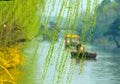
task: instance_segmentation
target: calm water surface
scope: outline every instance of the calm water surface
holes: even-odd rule
[[[120,55],[116,53],[115,55],[115,53],[99,51],[94,47],[88,47],[88,50],[93,52],[97,52],[98,53],[97,60],[85,60],[83,70],[81,74],[79,76],[80,64],[81,63],[76,63],[74,73],[72,77],[71,84],[120,84]],[[44,42],[39,45],[39,47],[38,52],[35,58],[34,56],[34,60],[35,59],[34,63],[28,62],[28,64],[24,71],[26,71],[24,77],[20,79],[20,84],[40,84],[41,74],[42,76],[43,68],[44,64],[50,44],[48,42]],[[58,42],[55,46],[55,47],[48,71],[47,76],[46,74],[45,84],[56,84],[56,83],[53,79],[54,74],[58,74],[57,73],[55,69],[56,60],[58,51],[59,44]],[[72,69],[70,70],[68,66],[70,66],[70,60],[71,62],[70,54],[67,56],[69,56],[68,61],[66,63],[66,68],[65,72],[62,77],[61,84],[66,84],[66,80],[68,73],[69,75]],[[30,54],[32,50],[26,50],[25,53]],[[61,49],[61,52],[64,51],[64,45]],[[33,60],[32,57],[31,60]],[[30,58],[29,56],[28,58]]]

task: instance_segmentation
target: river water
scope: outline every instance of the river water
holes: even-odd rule
[[[85,59],[84,64],[81,75],[80,73],[79,75],[80,67],[80,62],[76,62],[75,65],[74,71],[72,71],[73,74],[72,77],[70,84],[120,84],[120,55],[118,53],[114,53],[110,52],[99,51],[99,49],[94,47],[88,46],[87,47],[88,51],[95,52],[99,53],[98,54],[96,60],[86,60]],[[44,70],[44,66],[46,55],[47,57],[47,52],[49,51],[50,43],[48,42],[43,42],[39,44],[39,47],[37,51],[37,54],[33,57],[28,56],[29,62],[30,58],[32,61],[34,57],[34,63],[28,62],[27,66],[28,67],[24,68],[24,75],[19,82],[21,84],[40,84],[41,77]],[[58,56],[59,46],[60,43],[56,43],[55,45],[55,49],[54,49],[50,63],[48,69],[45,79],[44,84],[57,84],[56,81],[56,77],[57,71],[55,70],[56,62]],[[63,73],[61,79],[61,83],[59,84],[67,84],[66,81],[69,73],[70,75],[71,73],[72,68],[68,68],[70,67],[70,63],[72,59],[70,57],[70,52],[69,52],[67,61],[65,67],[66,65],[66,68]],[[60,52],[68,53],[67,52],[64,48],[64,44],[60,50]],[[33,49],[29,50],[28,49],[24,51],[29,55],[30,55],[32,50]],[[55,77],[55,79],[53,79],[54,75]],[[60,66],[60,63],[59,64]]]

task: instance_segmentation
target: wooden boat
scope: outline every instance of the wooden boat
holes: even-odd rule
[[[79,42],[80,38],[80,36],[73,34],[67,34],[65,37],[65,48],[71,48],[71,50],[73,46],[74,48],[74,49],[71,53],[71,57],[76,57],[80,58],[85,57],[87,59],[95,59],[97,55],[97,53],[86,52],[85,47],[81,45],[84,43],[85,45],[85,42],[81,42],[83,43]],[[76,49],[75,50],[75,48],[76,48]]]
[[[73,58],[78,56],[79,60],[80,59],[83,57],[87,59],[95,59],[97,55],[97,53],[86,52],[82,52],[72,51],[71,54],[72,59]]]

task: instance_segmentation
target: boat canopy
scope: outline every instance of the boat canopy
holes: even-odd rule
[[[80,37],[80,36],[73,34],[68,34],[67,33],[66,38],[74,38],[79,39]]]

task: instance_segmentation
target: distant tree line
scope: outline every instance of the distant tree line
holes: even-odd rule
[[[99,5],[97,15],[98,15],[97,18],[96,26],[95,26],[93,35],[93,39],[92,39],[93,41],[97,39],[98,40],[99,40],[98,42],[102,40],[102,39],[106,40],[106,38],[108,38],[107,42],[111,45],[112,45],[111,42],[114,42],[118,49],[119,47],[120,49],[120,8],[119,10],[120,6],[120,0],[115,0],[111,2],[111,0],[103,0],[101,4]],[[104,40],[103,43],[104,45]]]
[[[48,25],[41,24],[40,26],[40,30],[39,35],[42,35],[43,40],[49,41],[53,40],[52,39],[54,33],[56,36],[56,42],[58,40],[59,32],[60,32],[59,28],[56,28],[56,26],[57,26],[55,22],[51,21],[50,21]],[[57,34],[55,34],[55,33],[56,33]]]

